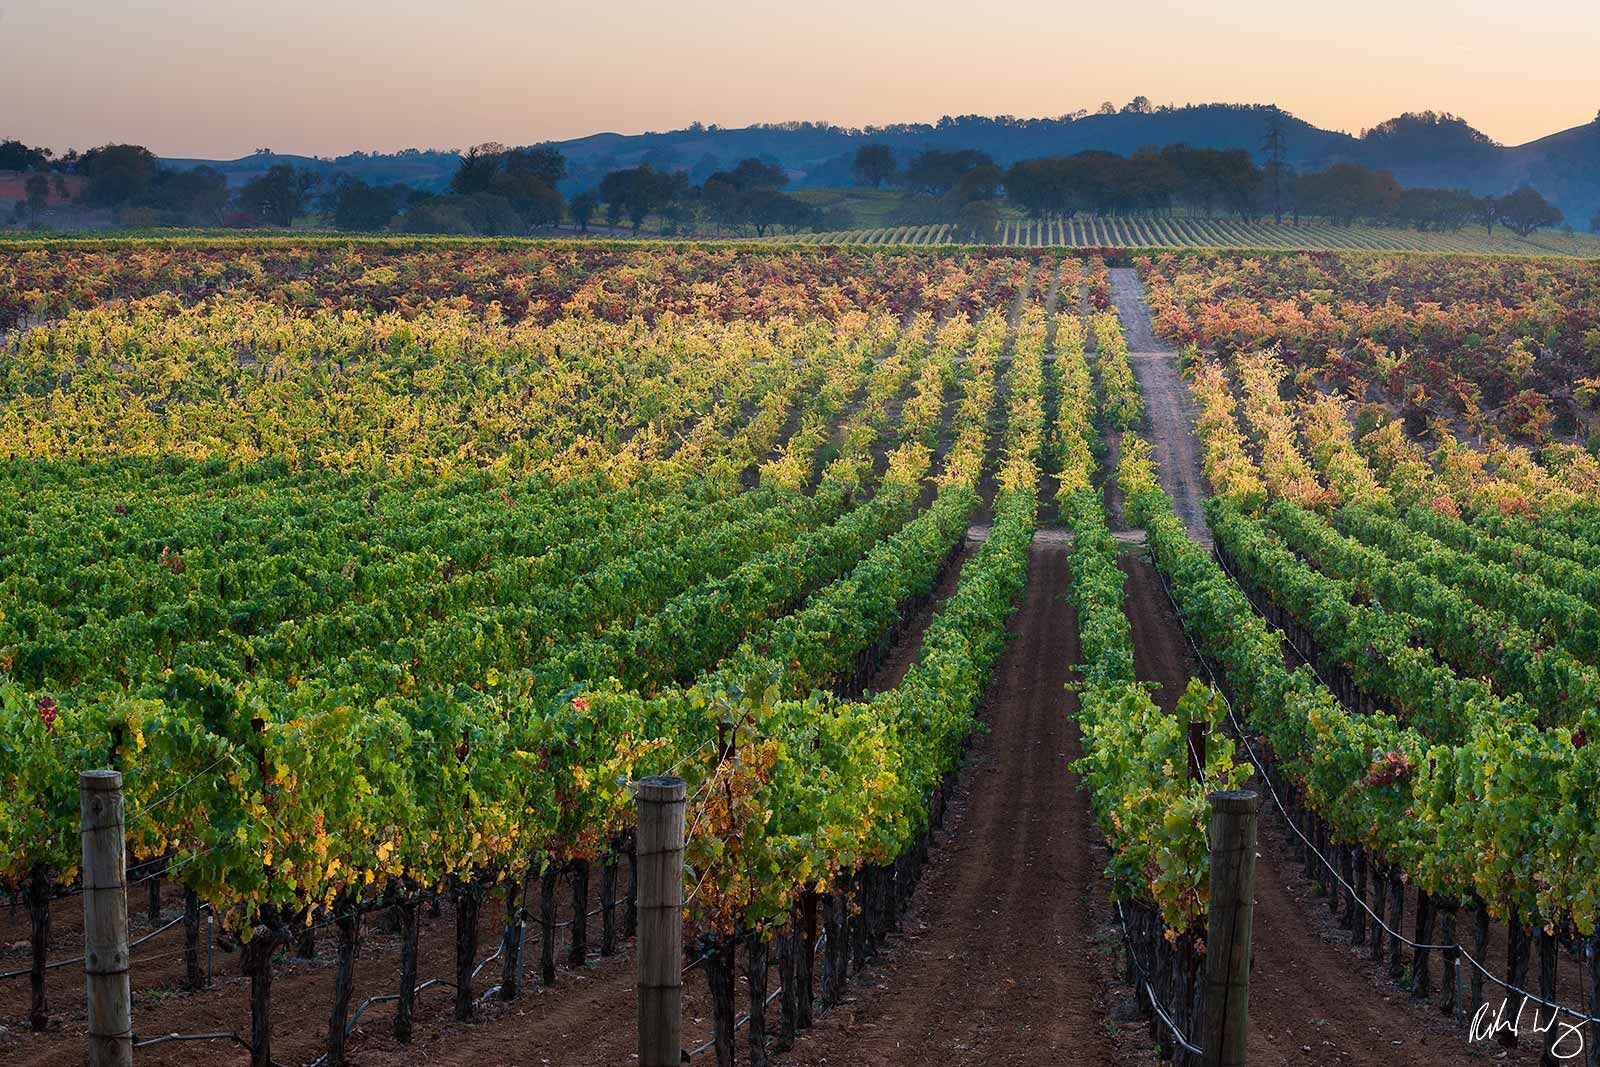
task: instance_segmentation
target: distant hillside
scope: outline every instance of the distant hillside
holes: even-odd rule
[[[571,188],[586,187],[608,170],[648,162],[702,176],[749,156],[770,158],[789,170],[796,188],[850,186],[850,161],[860,144],[883,142],[905,157],[925,148],[982,148],[1003,165],[1026,158],[1099,149],[1125,155],[1146,146],[1185,143],[1198,147],[1247,149],[1258,156],[1270,106],[1203,105],[1142,113],[1095,114],[1077,118],[1020,120],[967,117],[863,131],[805,123],[726,129],[710,127],[638,135],[600,134],[556,144],[569,158]],[[1391,170],[1403,184],[1467,189],[1478,195],[1503,194],[1527,182],[1560,206],[1573,226],[1582,231],[1600,205],[1600,122],[1585,124],[1518,147],[1503,147],[1458,118],[1428,113],[1393,118],[1358,136],[1319,128],[1292,116],[1284,116],[1289,158],[1300,172],[1314,171],[1342,161]]]
[[[729,129],[706,127],[638,135],[602,134],[556,143],[581,175],[644,162],[706,173],[750,156],[774,159],[790,171],[797,187],[834,187],[852,184],[849,165],[858,146],[868,143],[886,144],[907,157],[925,148],[985,150],[1003,166],[1021,159],[1098,150],[1127,155],[1145,146],[1184,143],[1205,147],[1259,150],[1265,124],[1273,109],[1266,106],[1206,105],[1171,110],[1051,119],[1020,119],[965,116],[928,124],[906,124],[862,131],[816,124],[796,123]],[[1326,131],[1286,115],[1290,144],[1300,159],[1319,159],[1350,151],[1356,140],[1346,134]]]
[[[1575,229],[1584,230],[1589,221],[1600,209],[1600,120],[1586,125],[1569,129],[1506,151],[1509,160],[1508,179],[1514,183],[1524,181],[1537,188],[1564,210]]]
[[[568,157],[570,174],[562,189],[569,194],[594,185],[608,171],[645,162],[667,169],[688,171],[696,181],[750,156],[775,161],[788,171],[795,189],[852,186],[851,159],[861,144],[882,142],[906,158],[925,148],[976,148],[987,152],[1003,165],[1025,158],[1100,150],[1126,155],[1142,147],[1181,143],[1218,149],[1243,148],[1259,156],[1265,125],[1275,109],[1266,105],[1207,105],[1047,119],[964,117],[862,130],[812,123],[788,123],[729,129],[696,125],[688,129],[632,135],[601,133],[554,144]],[[1427,113],[1391,119],[1358,136],[1320,128],[1285,114],[1289,160],[1303,173],[1346,161],[1391,170],[1403,184],[1465,188],[1478,195],[1507,193],[1522,183],[1532,184],[1564,210],[1568,222],[1581,231],[1600,206],[1600,122],[1579,126],[1517,147],[1501,146],[1458,118]],[[432,190],[445,187],[458,159],[454,153],[411,151],[393,155],[358,153],[333,160],[260,153],[235,161],[165,160],[176,167],[211,162],[239,183],[281,161],[326,172],[350,172],[376,184],[405,183]]]
[[[216,168],[226,174],[230,186],[240,186],[279,163],[309,169],[328,175],[347,173],[376,185],[406,184],[415,188],[439,191],[446,187],[459,162],[456,152],[413,149],[393,154],[372,154],[359,152],[331,159],[261,151],[238,159],[225,161],[185,158],[164,158],[159,161],[168,168],[185,169],[204,165]]]

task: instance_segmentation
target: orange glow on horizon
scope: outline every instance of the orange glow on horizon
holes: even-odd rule
[[[1154,0],[1137,7],[1022,0],[999,13],[942,0],[776,5],[693,0],[669,7],[628,0],[605,7],[606,19],[575,0],[347,3],[284,0],[264,19],[258,7],[192,0],[155,0],[141,5],[1,0],[0,134],[62,150],[121,140],[147,144],[160,155],[230,158],[261,148],[328,156],[358,149],[451,148],[489,140],[518,144],[590,134],[675,129],[696,120],[727,125],[815,118],[845,125],[935,120],[943,114],[1055,115],[1145,95],[1157,103],[1216,102],[1275,103],[1318,126],[1355,132],[1406,110],[1453,111],[1502,143],[1517,144],[1592,120],[1600,100],[1592,70],[1600,45],[1600,19],[1580,0],[1530,0],[1526,3],[1350,0],[1336,7],[1290,0],[1233,0],[1204,7]]]

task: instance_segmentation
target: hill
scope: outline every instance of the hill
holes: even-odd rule
[[[635,134],[603,133],[552,143],[568,157],[570,175],[562,187],[568,194],[594,186],[607,171],[647,162],[660,168],[686,170],[697,181],[746,157],[774,160],[789,172],[793,188],[837,188],[853,185],[850,164],[856,149],[867,143],[887,144],[904,158],[926,148],[985,150],[1003,166],[1025,158],[1099,150],[1126,155],[1146,146],[1184,143],[1199,147],[1248,150],[1259,157],[1266,122],[1277,110],[1269,105],[1204,104],[1191,106],[1036,119],[972,116],[947,117],[936,122],[853,129],[821,123],[786,123],[727,128],[697,124],[681,130]],[[1283,112],[1289,161],[1302,173],[1345,161],[1391,170],[1403,184],[1463,188],[1479,195],[1507,193],[1524,182],[1539,189],[1565,212],[1568,222],[1582,230],[1600,206],[1600,121],[1576,127],[1518,146],[1502,146],[1454,115],[1425,112],[1398,116],[1357,135],[1323,129]],[[405,183],[433,191],[445,187],[459,157],[454,152],[410,150],[394,154],[357,153],[330,159],[261,152],[236,160],[167,159],[170,166],[216,165],[237,185],[277,163],[290,163],[327,173],[348,172],[375,184]]]
[[[1145,146],[1179,143],[1208,147],[1259,150],[1265,123],[1274,109],[1268,106],[1212,104],[1173,109],[1037,119],[973,116],[947,117],[934,124],[906,124],[854,130],[817,123],[788,123],[731,129],[698,126],[670,132],[623,135],[607,133],[554,144],[566,154],[574,171],[580,176],[643,162],[706,173],[749,156],[775,159],[789,171],[797,187],[836,187],[851,184],[850,163],[857,148],[866,143],[886,144],[905,157],[926,148],[983,150],[1003,165],[1022,159],[1095,150],[1127,155]],[[1352,151],[1356,140],[1347,134],[1323,130],[1289,115],[1285,118],[1291,145],[1303,160],[1328,158]]]
[[[459,155],[453,151],[410,149],[391,154],[356,152],[334,158],[317,157],[261,151],[233,160],[213,160],[194,158],[162,158],[162,165],[178,169],[188,169],[204,165],[218,169],[226,175],[230,186],[240,186],[280,164],[312,170],[324,175],[349,174],[376,185],[406,184],[416,188],[437,191],[446,187],[459,162]]]

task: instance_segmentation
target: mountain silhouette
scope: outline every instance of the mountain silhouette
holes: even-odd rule
[[[1250,151],[1259,161],[1267,122],[1277,114],[1285,132],[1288,160],[1302,174],[1345,161],[1388,170],[1404,185],[1465,189],[1477,195],[1500,195],[1529,184],[1561,208],[1574,228],[1583,229],[1600,206],[1600,120],[1517,146],[1500,145],[1458,117],[1430,112],[1401,115],[1358,134],[1323,129],[1268,105],[1206,104],[1180,107],[1040,119],[973,116],[947,117],[937,122],[852,129],[821,123],[780,123],[731,128],[699,125],[674,131],[633,134],[602,133],[551,143],[567,156],[570,174],[562,189],[569,194],[595,185],[608,170],[648,163],[662,169],[688,171],[695,181],[751,156],[777,163],[790,174],[792,188],[850,186],[853,153],[864,143],[886,144],[905,159],[926,148],[983,150],[1003,166],[1022,159],[1095,150],[1127,155],[1144,147],[1175,144]],[[215,165],[239,183],[277,163],[290,163],[327,173],[348,172],[380,185],[401,182],[436,191],[447,185],[459,157],[451,152],[410,152],[392,154],[359,153],[330,160],[262,152],[233,161],[164,160],[170,166]]]

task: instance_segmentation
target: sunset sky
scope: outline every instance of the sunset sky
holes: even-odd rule
[[[1405,110],[1453,111],[1503,143],[1515,144],[1592,120],[1600,106],[1600,23],[1591,0],[1318,0],[1216,0],[1208,5],[1162,0],[1120,4],[1025,0],[986,6],[947,0],[820,0],[805,4],[544,0],[365,0],[280,0],[272,4],[214,0],[0,0],[0,135],[63,150],[114,141],[144,143],[162,155],[231,158],[258,148],[329,156],[358,148],[459,147],[488,140],[519,144],[606,131],[666,130],[697,120],[731,126],[792,119],[828,120],[844,125],[933,120],[946,113],[1053,115],[1145,94],[1158,104],[1218,101],[1275,103],[1318,125],[1355,132]]]

